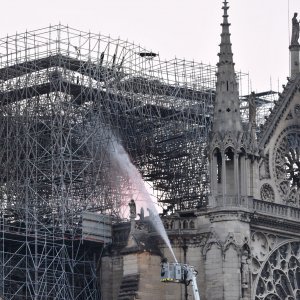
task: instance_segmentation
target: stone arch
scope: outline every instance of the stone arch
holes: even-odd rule
[[[192,220],[191,219],[189,226],[190,229],[195,229],[195,222]]]
[[[212,152],[212,155],[216,155],[217,153],[221,153],[221,151],[220,146],[219,148],[218,146],[214,148]]]
[[[214,231],[213,230],[210,234],[210,236],[205,245],[203,248],[202,253],[205,258],[207,253],[211,248],[213,244],[214,245],[223,252],[223,246],[221,242]]]
[[[182,229],[188,229],[189,227],[189,222],[186,220],[185,219],[182,223]]]
[[[172,219],[169,224],[169,229],[174,229],[174,222]]]
[[[233,147],[229,146],[225,149],[224,155],[225,173],[225,181],[224,183],[226,187],[226,194],[231,193],[231,194],[235,194],[237,190],[237,183],[235,179],[236,179],[236,170],[235,165],[237,162],[235,158],[235,151]]]
[[[247,242],[245,243],[241,246],[241,254],[242,254],[246,251],[248,253],[249,257],[247,258],[250,258],[250,254],[251,252],[249,244]]]
[[[225,242],[223,246],[223,258],[225,259],[226,254],[229,249],[231,248],[239,255],[240,249],[236,241],[233,233],[229,233]]]
[[[214,170],[215,175],[216,173],[216,181],[219,185],[222,181],[222,175],[221,177],[222,171],[222,153],[220,148],[218,147],[217,147],[213,150],[212,155],[213,160],[212,158],[213,165],[212,163]]]
[[[232,154],[234,154],[234,150],[235,151],[233,146],[231,145],[230,145],[226,147],[224,151],[225,155],[228,155],[228,153],[232,152]]]
[[[183,227],[183,222],[181,219],[178,223],[178,229],[182,229]]]

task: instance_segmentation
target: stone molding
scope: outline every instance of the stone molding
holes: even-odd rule
[[[245,210],[245,211],[238,210],[234,209],[230,210],[231,209],[219,210],[212,212],[209,213],[209,218],[211,223],[218,222],[226,221],[230,221],[235,220],[249,223],[250,221],[250,212]]]
[[[259,142],[259,148],[264,149],[266,144],[267,144],[272,136],[281,120],[283,115],[287,109],[297,91],[299,91],[300,87],[300,73],[294,78],[289,80],[287,84],[284,88],[283,93],[279,95],[279,99],[276,103],[265,123],[260,127]]]
[[[204,247],[202,246],[206,245],[207,241],[209,238],[209,233],[201,233],[203,234],[189,235],[184,234],[183,236],[175,235],[177,236],[171,235],[170,237],[170,241],[173,247],[177,247],[180,248],[186,246],[190,248]]]
[[[225,259],[226,255],[226,253],[232,245],[233,248],[236,252],[238,257],[242,256],[242,252],[245,247],[245,245],[247,245],[247,249],[250,249],[247,236],[245,237],[242,243],[238,243],[233,232],[229,232],[229,233],[225,241],[226,242],[222,242],[214,230],[212,230],[208,239],[205,245],[202,250],[202,253],[205,259],[208,252],[214,244],[218,246],[216,247],[221,250],[223,260]]]

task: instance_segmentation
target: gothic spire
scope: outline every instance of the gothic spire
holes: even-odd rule
[[[233,61],[232,56],[233,56],[231,48],[230,34],[229,30],[230,24],[228,21],[228,11],[229,7],[227,6],[228,2],[224,0],[224,6],[221,8],[224,10],[223,19],[223,23],[221,24],[222,28],[221,39],[220,49],[219,58],[219,64],[222,63],[233,63]]]
[[[240,200],[249,196],[253,197],[255,191],[253,182],[257,173],[255,160],[247,160],[246,154],[250,153],[249,148],[248,141],[254,145],[254,143],[249,136],[248,131],[243,132],[240,111],[238,85],[234,68],[233,55],[231,47],[230,35],[228,17],[228,1],[224,0],[223,11],[223,17],[219,58],[217,66],[217,79],[212,132],[210,136],[209,147],[210,174],[211,182],[211,191],[210,206],[215,207],[228,206],[237,207],[249,204]],[[252,99],[251,105],[252,105],[251,111],[255,110],[255,99]],[[251,127],[253,133],[250,137],[255,137],[254,125]],[[250,119],[254,121],[255,116],[252,111]]]
[[[224,12],[223,17],[221,39],[219,58],[218,67],[216,89],[216,96],[214,113],[213,132],[215,133],[220,132],[223,136],[226,132],[237,133],[242,131],[241,119],[240,115],[239,104],[238,86],[235,73],[233,59],[233,55],[231,47],[230,34],[229,28],[230,24],[228,21],[228,10],[229,8],[227,0],[225,0],[222,8]]]

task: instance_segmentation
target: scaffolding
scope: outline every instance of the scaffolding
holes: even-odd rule
[[[132,43],[88,32],[83,32],[61,25],[57,25],[0,39],[0,187],[1,198],[0,299],[101,299],[101,290],[98,285],[97,254],[104,248],[104,243],[84,240],[82,232],[82,215],[91,212],[110,214],[114,220],[120,219],[130,197],[130,179],[119,172],[114,163],[110,152],[112,140],[117,138],[126,150],[146,181],[150,183],[166,214],[168,211],[205,208],[209,189],[208,183],[207,158],[205,150],[211,125],[215,92],[216,68],[205,64],[176,59],[169,61],[161,61],[158,55]],[[239,72],[238,77],[240,81],[248,76]]]
[[[257,132],[258,136],[261,130],[261,126],[263,125],[270,114],[274,106],[274,102],[278,101],[279,96],[278,92],[272,91],[274,90],[270,90],[264,92],[254,93],[254,97],[256,106],[256,118]],[[242,119],[245,123],[248,122],[248,118],[249,106],[248,100],[251,95],[244,95],[240,97],[240,104]]]

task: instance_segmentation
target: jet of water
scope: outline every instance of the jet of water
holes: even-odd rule
[[[112,137],[111,142],[109,146],[109,150],[113,160],[118,166],[122,175],[129,177],[132,184],[134,190],[138,191],[138,194],[136,196],[136,200],[141,202],[142,206],[146,207],[149,213],[149,218],[152,224],[156,230],[160,235],[170,250],[175,261],[177,262],[175,255],[165,229],[154,204],[149,193],[146,188],[145,184],[141,175],[137,169],[131,161],[127,153],[124,148],[114,135]]]

